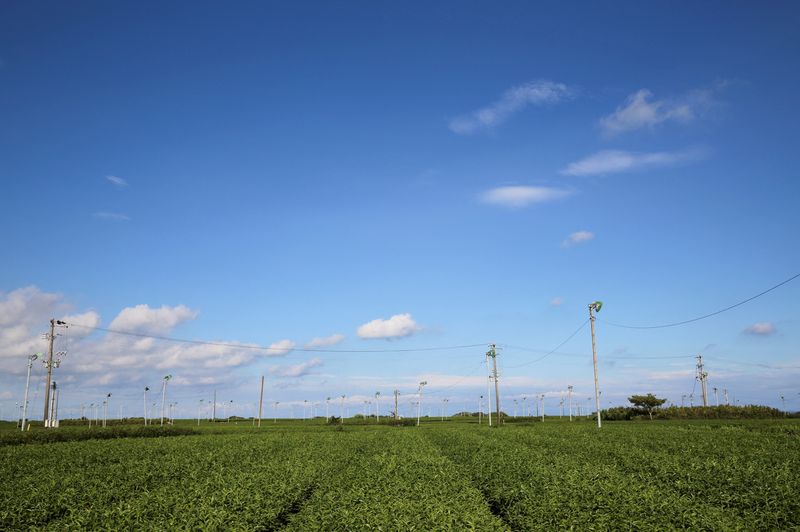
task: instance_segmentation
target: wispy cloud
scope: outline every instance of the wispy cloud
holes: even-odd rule
[[[572,194],[573,191],[559,188],[539,186],[504,186],[491,189],[482,193],[480,198],[483,202],[491,204],[517,208],[524,207],[532,204],[550,201],[566,197]]]
[[[124,187],[128,186],[128,184],[126,180],[121,177],[116,176],[112,175],[108,175],[110,176],[106,176],[106,179],[113,184],[118,187]]]
[[[388,319],[376,319],[362,325],[357,330],[358,336],[365,339],[381,339],[398,338],[412,335],[421,329],[409,313],[394,315]]]
[[[486,129],[490,129],[502,123],[514,114],[522,110],[529,105],[549,105],[558,103],[573,96],[574,91],[565,84],[544,80],[540,80],[513,87],[505,92],[500,99],[487,106],[466,115],[460,116],[450,121],[449,128],[457,134],[471,134]]]
[[[562,247],[570,247],[579,244],[587,242],[595,238],[595,234],[589,231],[583,230],[571,233],[562,243]]]
[[[307,348],[315,348],[332,346],[342,342],[346,337],[342,334],[337,333],[326,337],[316,337],[304,345]]]
[[[705,153],[701,150],[688,150],[676,152],[652,152],[646,153],[617,150],[603,150],[578,161],[571,163],[560,172],[564,175],[577,176],[599,175],[632,171],[651,168],[669,166],[695,160],[702,158]]]
[[[687,101],[677,101],[654,100],[652,92],[646,89],[642,89],[628,96],[623,105],[619,106],[613,113],[600,119],[599,124],[605,134],[611,136],[625,132],[646,128],[651,128],[659,124],[670,121],[685,123],[692,121],[696,115],[696,109]]]
[[[758,336],[768,336],[774,334],[777,330],[773,323],[767,322],[757,322],[746,328],[743,332],[747,334]]]
[[[130,217],[126,215],[121,213],[107,212],[95,212],[92,216],[98,219],[101,219],[115,221],[129,221]]]
[[[292,341],[288,339],[284,339],[279,341],[278,341],[271,344],[267,353],[267,356],[282,356],[287,354],[295,348],[296,344]]]
[[[269,369],[270,374],[280,377],[295,378],[307,375],[312,372],[313,368],[323,365],[323,362],[318,358],[313,358],[313,359],[294,365],[278,366],[274,366]]]

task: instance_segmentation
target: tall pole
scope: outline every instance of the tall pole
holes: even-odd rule
[[[143,397],[144,419],[144,424],[146,427],[148,423],[147,406],[147,392],[149,391],[149,387],[144,387]]]
[[[572,396],[573,387],[574,386],[570,385],[568,387],[568,401],[569,417],[569,421],[573,420]]]
[[[258,418],[258,427],[262,426],[261,425],[261,422],[263,410],[263,395],[265,378],[262,374],[261,380],[260,395],[259,405]]]
[[[51,402],[48,423],[48,427],[54,427],[54,422],[55,400],[55,393],[57,388],[57,384],[54,380],[51,385],[51,399],[50,397]]]
[[[726,406],[729,406],[730,404],[729,398],[728,395],[728,390],[724,388],[723,393]]]
[[[487,406],[488,422],[488,426],[491,427],[492,425],[491,402],[491,374],[489,362],[489,353],[487,352],[485,356],[486,360],[487,376]]]
[[[26,431],[27,410],[28,402],[29,387],[31,371],[32,366],[34,361],[39,357],[41,353],[37,353],[28,356],[27,373],[22,416],[21,430]]]
[[[346,396],[342,394],[341,398],[340,409],[340,424],[343,424],[344,418],[344,401]]]
[[[543,423],[545,419],[544,401],[545,399],[545,394],[541,394],[541,419]]]
[[[602,304],[601,302],[594,302],[588,305],[589,310],[592,344],[594,373],[595,397],[597,420],[598,429],[602,426],[601,423],[600,394],[598,376],[597,354],[595,336],[595,319],[594,312],[599,311]]]
[[[45,392],[43,421],[46,427],[49,427],[50,412],[49,410],[51,381],[52,377],[53,357],[54,337],[55,319],[50,319],[50,331],[47,337],[48,339],[48,356],[46,364],[47,370],[47,375]]]
[[[216,407],[217,403],[216,396],[216,390],[215,388],[213,396],[212,415],[212,422],[216,422]]]
[[[59,421],[58,410],[60,394],[60,388],[55,388],[55,394],[53,414],[54,424],[55,428],[59,426]]]
[[[496,359],[497,355],[496,350],[496,344],[490,344],[490,349],[487,356],[492,358],[493,366],[493,374],[492,372],[495,387],[496,417],[498,427],[502,422],[501,418],[501,414],[499,392],[499,384],[498,379]]]
[[[161,415],[161,427],[164,424],[165,410],[166,390],[168,381],[171,379],[171,375],[166,375],[163,380],[162,391]]]
[[[379,405],[380,392],[376,392],[375,394],[376,414],[376,422],[380,422]]]
[[[704,407],[708,407],[707,380],[708,373],[704,371],[702,356],[698,354],[697,359],[697,379],[700,380],[702,393],[703,405]]]
[[[420,424],[421,408],[422,403],[423,391],[424,386],[428,384],[425,380],[419,383],[418,396],[418,402],[417,407],[418,405],[417,420],[417,426],[421,425]]]
[[[394,419],[397,420],[399,419],[399,407],[398,402],[399,390],[395,389],[394,392],[394,402],[395,406],[394,413]]]

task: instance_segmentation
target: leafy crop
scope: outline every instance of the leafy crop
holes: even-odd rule
[[[438,423],[429,420],[420,427],[285,422],[254,428],[248,423],[209,423],[196,434],[165,438],[122,438],[0,446],[0,529],[295,530],[398,530],[703,529],[797,529],[800,525],[800,424],[792,420],[699,421],[609,424],[599,431],[592,424],[550,420],[533,424],[510,424],[493,431],[473,420]],[[130,437],[145,427],[113,427],[107,433],[131,429]],[[80,434],[73,427],[41,434]]]

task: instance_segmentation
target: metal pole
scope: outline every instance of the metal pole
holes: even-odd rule
[[[261,425],[261,423],[263,408],[263,394],[265,377],[262,375],[261,379],[260,396],[259,404],[258,419],[258,427],[262,426]]]
[[[399,411],[398,400],[399,390],[395,389],[394,392],[395,406],[395,410],[394,414],[395,420],[399,419]]]
[[[59,425],[58,408],[59,404],[60,392],[60,388],[56,388],[55,391],[55,398],[54,417],[54,421],[55,427],[58,427]]]
[[[423,390],[424,386],[428,383],[426,381],[422,381],[419,385],[418,394],[418,403],[417,422],[417,426],[421,425],[420,424],[421,409],[423,394]]]
[[[149,387],[144,387],[143,397],[144,419],[144,424],[146,427],[148,423],[147,402],[147,392],[149,391]]]
[[[595,398],[598,429],[602,426],[601,421],[600,400],[600,396],[598,376],[597,356],[595,336],[595,317],[593,313],[597,308],[597,302],[589,304],[589,309],[591,332],[593,356],[595,392]]]
[[[22,432],[26,430],[27,411],[28,402],[29,386],[32,364],[33,366],[33,361],[37,359],[40,353],[28,355],[27,375],[24,398],[22,419],[21,428]]]
[[[487,351],[485,358],[486,358],[487,376],[487,404],[488,426],[490,427],[492,426],[491,403],[491,373],[489,363],[489,356]]]
[[[573,418],[572,395],[573,387],[574,386],[570,385],[568,387],[568,399],[569,417],[569,421],[573,421]]]
[[[51,385],[51,402],[48,422],[48,426],[51,427],[53,426],[54,413],[55,399],[55,392],[57,388],[57,384],[54,380]]]
[[[495,344],[491,344],[490,355],[493,361],[493,375],[495,387],[496,411],[496,417],[498,426],[502,423],[501,414],[499,392],[499,387],[497,370],[496,359],[497,355],[496,352]]]
[[[217,403],[216,396],[216,390],[214,390],[213,400],[212,415],[212,421],[215,422],[216,420],[216,407]]]
[[[48,349],[48,358],[46,363],[47,371],[46,387],[45,391],[43,420],[45,427],[49,427],[50,412],[49,410],[51,381],[52,375],[53,357],[54,335],[55,319],[50,319],[50,331],[48,337],[49,342]]]

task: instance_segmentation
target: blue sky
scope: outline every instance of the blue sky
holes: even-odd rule
[[[290,406],[345,394],[355,412],[367,397],[398,388],[410,399],[419,380],[428,380],[431,406],[447,396],[454,412],[485,394],[484,347],[443,351],[340,353],[298,351],[317,337],[330,350],[383,350],[499,343],[502,392],[508,402],[543,392],[553,413],[568,383],[587,397],[592,393],[591,346],[587,327],[546,360],[515,345],[549,352],[586,320],[589,301],[604,300],[603,321],[641,325],[683,320],[725,307],[799,273],[797,157],[798,7],[788,1],[765,6],[743,3],[554,4],[422,3],[252,3],[72,4],[41,2],[0,6],[0,167],[3,243],[0,247],[0,403],[5,418],[22,398],[26,355],[46,347],[40,337],[50,317],[69,317],[74,323],[155,335],[274,347],[272,351],[151,341],[71,327],[67,357],[56,373],[67,410],[113,395],[129,414],[138,413],[140,391],[172,373],[171,394],[187,416],[214,391],[249,415],[262,373],[267,376],[267,400]],[[654,392],[676,403],[693,390],[693,355],[705,355],[711,384],[742,402],[800,407],[797,304],[799,280],[726,314],[681,327],[640,331],[597,323],[603,401],[620,405],[628,394]],[[41,410],[42,367],[36,364],[34,412]]]

